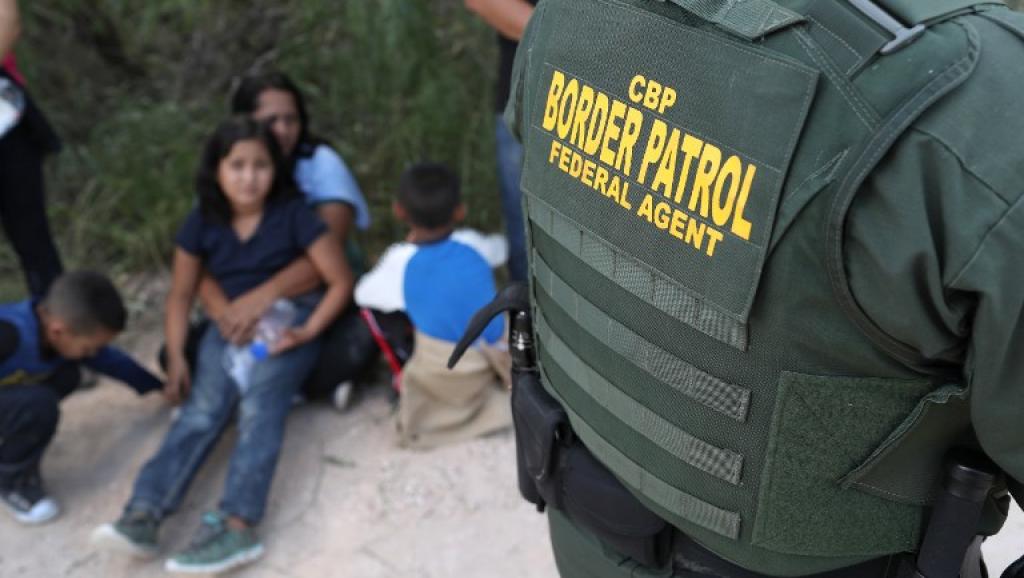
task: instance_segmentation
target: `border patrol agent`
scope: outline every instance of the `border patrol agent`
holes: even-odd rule
[[[1024,445],[1019,426],[1024,404],[1024,289],[1024,113],[1024,17],[997,3],[963,0],[542,0],[518,53],[507,120],[525,145],[523,188],[531,260],[530,315],[540,387],[518,387],[514,402],[523,495],[548,509],[556,561],[563,577],[690,576],[934,576],[923,550],[954,535],[967,533],[947,575],[956,577],[970,538],[999,530],[1010,492],[1023,499]],[[1007,474],[962,493],[946,462],[953,448],[979,449]],[[972,565],[961,576],[980,576],[975,540]]]

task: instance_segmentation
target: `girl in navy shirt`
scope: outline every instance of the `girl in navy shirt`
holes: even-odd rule
[[[370,224],[370,213],[365,199],[356,180],[340,155],[322,139],[312,133],[304,97],[290,77],[278,72],[266,72],[243,76],[231,100],[232,113],[247,116],[267,126],[274,135],[300,192],[344,249],[354,276],[358,277],[363,271],[363,254],[356,240],[356,231],[366,231]],[[338,409],[345,409],[350,401],[355,378],[374,359],[376,344],[353,306],[341,314],[322,335],[323,351],[301,390],[307,398],[329,398]],[[231,299],[213,280],[205,279],[200,288],[200,297],[205,311],[227,336],[245,336],[274,300],[317,285],[319,279],[310,264],[299,261],[246,294]]]
[[[339,245],[327,233],[324,225],[295,192],[275,138],[264,125],[240,117],[224,122],[208,141],[197,177],[199,204],[187,217],[176,238],[171,291],[167,300],[165,327],[168,360],[166,394],[185,403],[156,455],[143,467],[121,519],[97,529],[93,537],[98,543],[143,556],[156,554],[158,524],[179,506],[195,473],[237,407],[239,432],[218,511],[205,514],[192,545],[166,562],[169,571],[219,572],[258,558],[264,550],[253,529],[262,518],[284,431],[285,420],[292,398],[311,369],[319,352],[318,337],[347,304],[353,281]],[[223,364],[224,352],[229,343],[216,324],[209,324],[201,339],[193,377],[184,353],[189,314],[202,273],[207,272],[231,300],[252,289],[303,256],[309,260],[326,286],[326,291],[293,299],[299,310],[299,324],[286,332],[268,358],[255,364],[244,392],[229,376]]]

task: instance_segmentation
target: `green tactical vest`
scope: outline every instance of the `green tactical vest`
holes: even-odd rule
[[[970,437],[967,393],[957,372],[931,366],[880,331],[856,304],[846,280],[842,245],[845,214],[865,177],[918,115],[969,78],[979,57],[978,12],[1005,9],[963,0],[878,1],[882,14],[866,14],[851,0],[545,0],[535,14],[517,61],[508,116],[525,146],[522,186],[530,250],[535,330],[545,388],[563,404],[579,438],[645,505],[719,555],[747,569],[792,577],[841,567],[886,554],[914,550],[946,450]]]

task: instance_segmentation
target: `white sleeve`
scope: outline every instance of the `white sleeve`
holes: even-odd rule
[[[469,246],[478,252],[485,261],[493,268],[499,267],[505,263],[508,257],[508,243],[504,235],[498,234],[485,235],[473,229],[458,229],[452,233],[452,239]]]
[[[404,276],[406,267],[411,257],[416,251],[415,245],[408,243],[400,243],[390,246],[371,270],[362,276],[356,285],[354,293],[354,300],[358,306],[386,312],[404,311],[406,307],[404,297]]]

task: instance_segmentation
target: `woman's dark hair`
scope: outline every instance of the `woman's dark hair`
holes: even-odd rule
[[[267,203],[296,196],[299,196],[276,139],[268,127],[245,116],[236,116],[221,122],[205,143],[196,177],[196,187],[200,210],[203,216],[223,224],[230,224],[232,215],[231,206],[218,181],[218,172],[221,161],[228,156],[234,145],[240,141],[259,140],[267,149],[273,162],[274,176],[270,191],[265,201]]]
[[[316,146],[323,143],[322,139],[311,135],[309,127],[309,117],[303,96],[293,81],[284,73],[274,71],[246,75],[242,78],[231,99],[231,112],[236,115],[252,115],[258,107],[260,95],[266,90],[273,89],[284,91],[292,95],[299,116],[301,128],[298,142],[291,161],[300,156],[304,157],[312,155]]]

